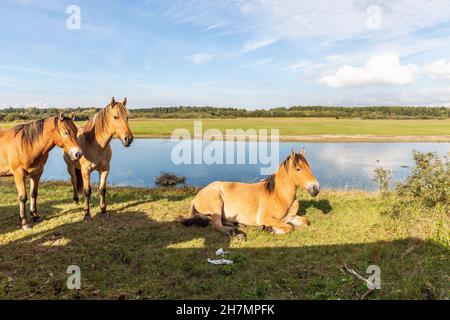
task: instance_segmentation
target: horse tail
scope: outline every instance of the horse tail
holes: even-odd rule
[[[83,182],[82,178],[81,169],[75,168],[76,180],[77,191],[80,192],[84,191],[83,190]]]
[[[177,220],[186,226],[191,226],[195,225],[196,226],[205,227],[209,225],[209,219],[206,217],[202,215],[198,214],[198,213],[194,206],[194,201],[192,201],[191,204],[190,216],[186,218],[182,217],[178,217],[178,219]]]

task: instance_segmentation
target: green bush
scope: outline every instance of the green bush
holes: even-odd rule
[[[434,209],[448,213],[450,212],[450,163],[447,157],[441,159],[435,152],[423,153],[414,150],[413,155],[415,166],[410,175],[406,178],[404,182],[397,183],[394,193],[394,198],[388,209],[389,212],[396,215],[414,211],[418,211],[418,208],[429,209]]]
[[[391,179],[392,172],[390,170],[384,169],[381,167],[374,169],[374,175],[373,179],[378,185],[379,187],[379,191],[383,194],[381,195],[386,195],[388,192],[389,187],[389,183]]]

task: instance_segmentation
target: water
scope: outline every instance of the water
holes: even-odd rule
[[[435,151],[441,156],[446,155],[450,150],[450,143],[316,143],[282,142],[279,147],[279,158],[280,162],[288,156],[292,148],[298,151],[300,146],[305,147],[307,158],[322,188],[376,190],[377,186],[372,180],[374,168],[382,167],[393,171],[393,181],[402,180],[408,175],[414,164],[411,151],[416,150],[424,152]],[[187,177],[186,183],[190,185],[205,185],[216,180],[251,182],[264,178],[260,173],[261,165],[253,164],[175,165],[171,160],[171,150],[178,142],[162,139],[136,139],[130,148],[126,148],[118,141],[112,141],[113,155],[108,183],[116,185],[147,186],[155,186],[154,178],[164,172],[172,172]],[[43,174],[43,180],[65,180],[69,179],[60,149],[54,148],[51,153]],[[95,172],[91,181],[97,181],[98,176]],[[246,142],[247,152],[249,146]]]

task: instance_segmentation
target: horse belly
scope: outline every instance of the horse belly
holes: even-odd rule
[[[8,168],[4,167],[0,167],[0,177],[4,177],[11,176],[13,175],[12,171]]]
[[[8,156],[4,150],[0,150],[0,176],[8,176],[12,175],[12,172],[10,167],[9,162]]]
[[[246,225],[257,225],[257,215],[259,208],[259,200],[257,195],[253,189],[247,185],[243,186],[241,184],[241,188],[233,188],[233,186],[230,188],[225,187],[223,195],[224,207],[224,215],[226,220]]]

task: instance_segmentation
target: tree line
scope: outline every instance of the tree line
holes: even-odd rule
[[[163,107],[131,109],[131,118],[161,118],[172,119],[179,118],[183,119],[200,118],[226,118],[249,117],[309,117],[332,118],[389,119],[445,119],[450,118],[450,108],[446,107],[416,107],[394,106],[342,107],[314,106],[293,106],[288,108],[282,107],[267,109],[252,110],[236,108],[202,107],[189,106],[180,106],[176,107]],[[76,120],[87,120],[100,110],[100,108],[67,108],[63,109],[55,108],[7,108],[0,110],[0,122],[7,122],[33,120],[53,116],[61,111],[70,112],[76,112]]]

